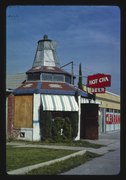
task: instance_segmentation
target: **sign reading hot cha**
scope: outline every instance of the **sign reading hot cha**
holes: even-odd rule
[[[96,74],[88,76],[87,81],[87,87],[91,88],[92,93],[105,93],[106,88],[104,87],[110,87],[111,85],[111,76],[108,74],[103,74],[97,73],[99,74]]]

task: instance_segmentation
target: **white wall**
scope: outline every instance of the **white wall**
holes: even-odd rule
[[[40,107],[41,101],[40,94],[34,94],[33,97],[33,141],[39,141],[41,139],[40,134]]]

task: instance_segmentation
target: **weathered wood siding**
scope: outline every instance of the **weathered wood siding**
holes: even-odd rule
[[[15,96],[15,104],[14,108],[15,106],[14,113],[14,128],[32,128],[32,111],[33,101],[33,97],[30,95],[22,95],[18,96]]]

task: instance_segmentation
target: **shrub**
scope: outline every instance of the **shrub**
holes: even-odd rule
[[[71,122],[68,116],[67,118],[66,116],[65,121],[63,128],[63,132],[64,136],[68,139],[71,139],[72,137],[72,131]]]
[[[41,134],[42,140],[51,140],[51,139],[56,142],[57,142],[74,139],[77,135],[78,131],[78,114],[77,112],[73,112],[65,114],[64,118],[62,117],[56,117],[53,119],[52,120],[52,116],[51,112],[47,111],[43,111],[42,113],[41,111],[41,122],[40,120]]]
[[[41,121],[40,125],[41,129],[41,136],[43,140],[50,139],[52,136],[52,130],[51,132],[52,128],[52,117],[51,112],[47,111],[43,111],[41,114]]]
[[[63,138],[61,134],[61,129],[63,129],[63,127],[64,121],[62,117],[56,117],[53,122],[52,125],[52,139],[56,141],[57,142],[61,141]]]
[[[72,138],[76,138],[78,131],[78,113],[76,112],[72,112],[70,117],[72,130]]]

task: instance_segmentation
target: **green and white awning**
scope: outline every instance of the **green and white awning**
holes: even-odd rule
[[[74,96],[60,95],[47,95],[43,94],[42,96],[41,94],[41,98],[44,112],[45,111],[78,111],[78,105],[76,101]]]

